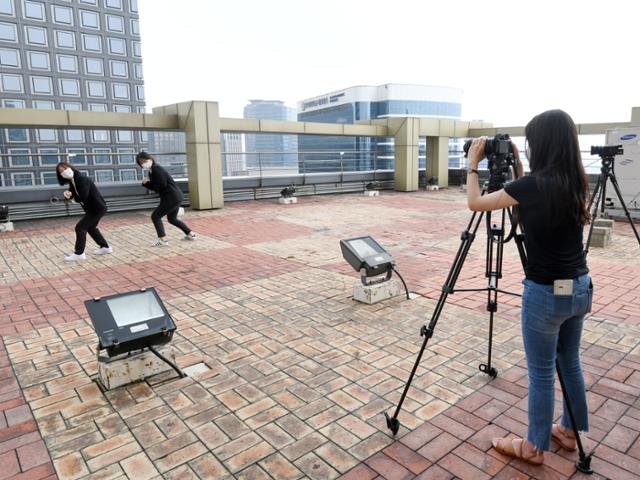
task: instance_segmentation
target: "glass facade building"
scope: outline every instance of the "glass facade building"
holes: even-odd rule
[[[78,110],[101,112],[145,112],[145,100],[137,0],[0,0],[0,106],[7,108]],[[137,181],[142,177],[135,163],[135,153],[148,145],[147,133],[127,130],[36,129],[4,128],[0,133],[0,186],[25,186],[57,183],[53,166],[60,161],[67,159],[98,182]]]
[[[342,123],[347,124],[365,120],[381,119],[397,117],[418,117],[459,119],[461,115],[462,100],[462,91],[454,88],[412,85],[387,84],[379,86],[361,86],[353,87],[304,100],[298,103],[298,120],[308,122]],[[382,138],[321,136],[301,136],[299,140],[299,152],[306,161],[300,163],[300,171],[305,173],[323,171],[329,168],[336,168],[332,164],[338,157],[345,169],[357,171],[379,169],[392,169],[394,161],[394,138]],[[426,139],[421,139],[419,149],[421,167],[424,168],[426,153]]]

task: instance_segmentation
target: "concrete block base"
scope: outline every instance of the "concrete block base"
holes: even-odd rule
[[[0,223],[0,232],[10,232],[14,231],[14,229],[13,222],[9,222],[11,221],[7,222]]]
[[[375,190],[365,190],[364,192],[364,196],[369,197],[378,197],[379,195],[379,191]]]
[[[607,246],[611,243],[611,233],[612,229],[605,227],[594,226],[591,239],[590,246],[595,247],[603,248]]]
[[[106,353],[98,354],[98,373],[100,381],[105,388],[109,390],[131,383],[136,382],[171,369],[169,365],[162,361],[151,352],[147,350],[143,352],[133,353],[131,355],[125,354],[114,357],[108,357]],[[165,357],[175,363],[176,352],[174,348],[170,346],[164,346],[160,348],[155,348]]]
[[[373,304],[395,297],[401,293],[401,287],[399,281],[392,279],[382,283],[366,286],[359,282],[353,285],[353,299],[366,304]]]
[[[278,203],[281,204],[296,204],[298,200],[297,197],[281,197],[278,199]]]
[[[426,185],[426,190],[429,191],[435,191],[439,190],[439,186],[437,185]]]
[[[615,223],[613,219],[597,218],[594,222],[594,229],[595,231],[595,227],[600,227],[609,228],[609,229],[613,230],[614,226]]]

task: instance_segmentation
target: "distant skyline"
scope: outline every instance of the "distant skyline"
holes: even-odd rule
[[[523,125],[536,114],[551,108],[563,108],[579,123],[629,121],[632,106],[640,106],[637,23],[640,13],[640,2],[619,0],[605,2],[540,0],[536,2],[485,1],[429,2],[414,0],[387,2],[376,0],[325,1],[321,4],[298,0],[218,0],[139,0],[147,107],[189,100],[218,100],[222,116],[241,118],[247,101],[258,98],[280,100],[292,108],[302,99],[352,86],[397,83],[450,86],[463,89],[463,120],[482,119],[500,125]]]

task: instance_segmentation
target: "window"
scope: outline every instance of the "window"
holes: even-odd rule
[[[66,141],[70,143],[73,143],[84,142],[84,133],[82,130],[72,129],[67,129],[65,132]]]
[[[57,185],[58,183],[57,176],[55,172],[41,172],[40,177],[41,175],[41,181],[42,185]]]
[[[140,42],[133,41],[132,43],[133,51],[133,55],[137,57],[141,57],[141,46]]]
[[[141,80],[143,79],[143,75],[142,64],[134,64],[134,75],[136,79],[140,79]]]
[[[105,0],[105,5],[107,8],[111,8],[115,9],[122,10],[122,0]]]
[[[62,48],[75,49],[75,36],[73,32],[56,30],[55,32],[56,44],[57,48]]]
[[[149,132],[145,131],[140,131],[139,134],[141,143],[148,143],[149,140],[148,137]]]
[[[77,58],[76,56],[66,55],[57,55],[58,69],[61,72],[65,72],[78,73],[78,69]]]
[[[144,86],[140,85],[136,85],[136,96],[138,101],[145,101]]]
[[[139,22],[139,21],[135,19],[131,19],[131,33],[134,35],[140,35]]]
[[[29,141],[28,129],[12,128],[7,128],[6,131],[7,142],[19,142],[24,143]]]
[[[137,13],[138,11],[138,5],[137,0],[130,0],[130,11],[133,13]]]
[[[85,58],[85,69],[87,74],[104,76],[104,71],[103,60],[98,58]]]
[[[137,172],[135,169],[123,169],[119,171],[120,181],[125,182],[136,182],[138,181]]]
[[[16,25],[8,23],[0,22],[0,40],[10,42],[17,42],[17,32]]]
[[[0,51],[0,66],[5,67],[9,67],[20,68],[20,59],[18,51],[13,49],[8,49],[2,48]]]
[[[96,183],[100,183],[113,182],[114,180],[114,175],[113,170],[96,170],[95,173],[95,179]]]
[[[50,63],[49,54],[45,52],[35,51],[28,51],[27,56],[30,69],[39,70],[43,70],[50,71]]]
[[[117,32],[124,33],[124,18],[119,16],[111,15],[106,15],[107,25],[107,29],[111,31]]]
[[[122,61],[110,60],[111,75],[115,77],[128,77],[128,67],[126,62]]]
[[[59,79],[60,94],[66,96],[80,96],[80,89],[78,80],[74,79]]]
[[[87,89],[87,95],[90,97],[105,98],[106,95],[105,90],[105,86],[104,82],[98,81],[86,81]]]
[[[83,42],[83,46],[84,50],[89,51],[98,52],[102,52],[102,44],[100,36],[94,35],[82,34]]]
[[[8,149],[9,157],[9,165],[13,167],[31,166],[32,162],[30,154],[30,150],[27,148],[12,148]]]
[[[45,28],[30,26],[25,26],[26,39],[27,43],[35,45],[47,46],[47,37]]]
[[[79,3],[81,3],[93,5],[97,5],[97,0],[79,0]]]
[[[85,150],[81,148],[67,148],[68,158],[68,162],[74,165],[86,165],[87,163],[85,152]]]
[[[53,95],[53,89],[52,78],[48,77],[31,76],[31,89],[33,94],[42,95]]]
[[[54,109],[54,103],[53,101],[43,100],[33,100],[32,105],[33,103],[33,108],[38,109],[44,109],[49,110]]]
[[[114,105],[114,111],[120,113],[131,113],[131,106],[127,105]]]
[[[62,102],[61,106],[63,110],[72,111],[79,111],[82,109],[82,105],[80,103],[74,102]]]
[[[92,134],[94,142],[98,142],[107,143],[110,141],[109,131],[105,130],[93,130]]]
[[[133,142],[133,135],[132,131],[126,130],[118,130],[117,133],[117,141],[123,143],[129,143]]]
[[[126,45],[125,40],[119,38],[115,38],[109,37],[108,40],[109,49],[109,53],[116,55],[126,55]]]
[[[112,84],[113,93],[113,97],[119,99],[128,99],[130,98],[129,93],[129,85],[127,84],[115,83]]]
[[[25,104],[24,100],[10,99],[4,99],[2,102],[2,106],[5,108],[25,108]]]
[[[106,104],[98,103],[89,103],[88,106],[89,111],[98,112],[107,112],[107,106]]]
[[[37,150],[40,154],[39,159],[40,157],[40,165],[42,166],[55,165],[59,162],[58,149],[54,148],[41,148]]]
[[[23,13],[24,17],[29,19],[42,21],[46,20],[45,13],[45,8],[43,3],[31,1],[24,1],[24,8]]]
[[[118,162],[121,164],[134,164],[135,160],[134,156],[135,150],[132,148],[118,148]]]
[[[15,12],[13,4],[13,0],[0,0],[0,14],[5,15],[14,16]]]
[[[94,148],[92,153],[96,153],[100,155],[94,155],[94,164],[98,165],[99,164],[112,164],[110,153],[112,151],[108,148]]]
[[[69,25],[73,25],[73,10],[68,7],[54,5],[52,6],[53,16],[54,22]]]
[[[39,129],[35,132],[37,133],[37,141],[40,143],[57,143],[57,131],[54,129]]]
[[[84,10],[80,10],[80,15],[81,25],[87,28],[98,29],[100,28],[99,17],[98,13],[96,12]]]
[[[33,186],[34,182],[34,177],[33,173],[22,172],[20,173],[11,173],[11,177],[13,186]]]
[[[3,92],[10,92],[23,93],[24,91],[22,75],[4,74],[0,74],[1,86]]]
[[[0,173],[0,187],[4,187],[5,185],[4,174],[2,173]]]

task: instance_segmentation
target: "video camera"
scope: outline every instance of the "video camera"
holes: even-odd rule
[[[484,153],[488,161],[488,169],[490,173],[488,192],[490,193],[502,189],[509,173],[510,167],[514,165],[514,147],[508,134],[497,133],[493,138],[487,137],[486,139]],[[468,140],[463,147],[465,159],[467,157],[472,141]]]
[[[612,157],[618,155],[620,155],[624,153],[622,145],[617,145],[613,146],[591,146],[591,155],[598,155],[602,157]]]

